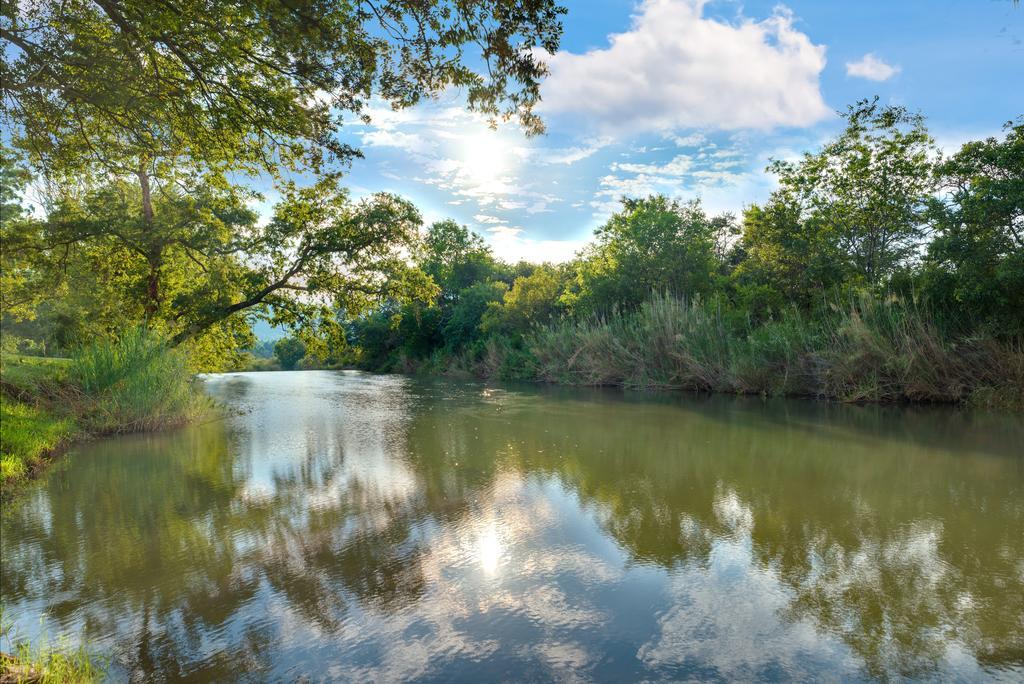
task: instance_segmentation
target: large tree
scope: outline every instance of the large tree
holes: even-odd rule
[[[779,187],[763,206],[752,206],[745,214],[743,245],[747,258],[736,273],[742,281],[760,283],[772,291],[774,302],[806,304],[823,293],[843,287],[881,288],[896,271],[912,262],[919,253],[927,229],[926,210],[935,187],[933,164],[937,153],[922,116],[897,106],[880,106],[877,99],[859,102],[843,113],[846,128],[818,152],[804,154],[799,161],[774,161],[768,169],[778,176]]]
[[[396,107],[409,106],[453,86],[466,89],[469,107],[494,119],[516,117],[529,133],[543,128],[533,111],[545,70],[538,47],[553,53],[560,39],[562,9],[551,0],[362,0],[353,3],[324,0],[42,0],[24,3],[4,0],[0,14],[2,117],[14,140],[49,186],[51,202],[62,204],[83,190],[131,180],[137,188],[135,224],[119,226],[129,241],[94,224],[94,230],[64,231],[65,240],[105,238],[129,248],[145,262],[144,312],[151,319],[165,309],[169,250],[186,245],[160,216],[158,196],[181,197],[208,186],[225,190],[233,173],[268,173],[281,181],[292,171],[320,172],[359,153],[338,138],[340,125],[363,118],[366,103],[375,96]],[[282,271],[268,277],[266,265],[255,268],[258,289],[230,302],[206,302],[175,335],[180,340],[208,326],[210,317],[265,303],[267,294],[330,287],[335,281],[322,276],[329,249],[342,250],[362,241],[350,231],[345,239],[302,238],[300,233],[315,226],[293,226],[281,214],[257,240],[261,246],[281,250],[286,243],[318,244],[289,265],[279,259]],[[218,249],[241,254],[253,240],[244,232],[236,236],[220,235]],[[296,198],[323,205],[321,187],[315,200],[295,192],[285,203],[300,215],[318,211],[317,206],[297,206]],[[188,248],[192,255],[209,254],[194,242]],[[198,268],[193,277],[206,278],[209,270]],[[342,263],[352,256],[339,251]]]
[[[1024,336],[1024,117],[1006,125],[1004,139],[991,138],[966,143],[958,152],[939,165],[938,172],[945,193],[933,201],[930,213],[936,230],[935,238],[928,247],[924,272],[924,289],[935,304],[973,322],[987,325],[995,334]]]
[[[706,294],[711,288],[717,264],[716,248],[719,236],[732,230],[732,215],[708,216],[698,200],[684,202],[657,195],[639,199],[623,198],[623,208],[595,232],[594,244],[587,249],[579,263],[576,282],[565,298],[577,314],[606,313],[615,308],[629,310],[638,307],[654,293],[666,293],[691,297]]]

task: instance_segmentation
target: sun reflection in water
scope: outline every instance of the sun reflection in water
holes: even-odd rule
[[[482,569],[486,575],[491,576],[497,573],[503,550],[501,542],[496,525],[491,522],[482,529],[477,542],[477,555]]]

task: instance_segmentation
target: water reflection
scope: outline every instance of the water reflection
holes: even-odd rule
[[[1017,419],[943,411],[840,407],[822,404],[611,395],[599,392],[515,390],[350,374],[310,372],[220,376],[208,380],[210,391],[238,411],[224,421],[179,432],[98,443],[82,449],[3,516],[1,594],[22,632],[37,631],[42,613],[49,632],[84,631],[91,643],[115,656],[119,675],[137,680],[334,679],[364,680],[498,678],[605,680],[756,679],[1020,678],[1024,670],[1024,462],[1018,450],[1024,431]]]

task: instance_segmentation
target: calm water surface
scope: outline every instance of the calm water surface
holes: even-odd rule
[[[228,419],[172,433],[102,441],[79,448],[2,515],[2,595],[6,615],[25,636],[83,635],[92,650],[111,656],[114,678],[144,681],[646,680],[838,681],[891,679],[1021,681],[1024,676],[1024,427],[1020,419],[948,410],[836,406],[830,404],[509,388],[332,372],[212,375],[208,391],[234,410]]]

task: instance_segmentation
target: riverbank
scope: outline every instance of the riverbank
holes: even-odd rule
[[[38,471],[71,441],[82,434],[71,412],[60,409],[50,398],[66,380],[66,372],[71,360],[50,358],[4,355],[0,361],[0,452],[0,482],[5,500],[18,485]]]
[[[193,389],[192,374],[183,355],[141,329],[126,332],[117,342],[98,342],[85,347],[72,360],[4,354],[0,359],[0,407],[2,422],[0,429],[0,495],[5,499],[14,493],[24,481],[40,472],[70,443],[105,435],[158,430],[187,424],[210,408],[209,399]]]
[[[0,613],[0,684],[49,684],[83,684],[105,680],[103,660],[94,658],[83,646],[74,646],[61,642],[54,644],[36,644],[15,634],[4,616]]]
[[[981,330],[953,333],[928,310],[902,300],[880,301],[868,298],[811,318],[794,312],[757,324],[712,304],[658,295],[633,312],[579,320],[565,319],[518,337],[493,336],[458,354],[436,353],[423,360],[400,355],[382,370],[579,386],[603,386],[639,390],[672,390],[781,397],[806,397],[850,403],[942,403],[1016,411],[1024,410],[1024,342],[996,338]]]

